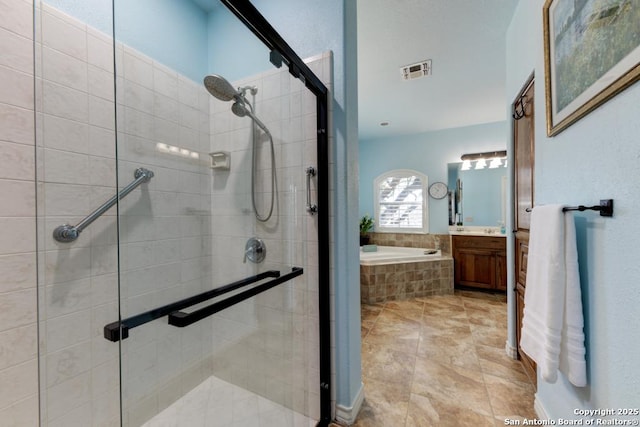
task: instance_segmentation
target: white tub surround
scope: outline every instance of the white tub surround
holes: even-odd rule
[[[377,250],[369,252],[361,249],[360,254],[360,265],[364,266],[394,264],[408,263],[413,262],[428,261],[442,258],[442,254],[441,250],[425,248],[391,247],[393,246],[377,246]]]

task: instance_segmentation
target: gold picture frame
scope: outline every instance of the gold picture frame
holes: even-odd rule
[[[640,0],[546,0],[543,9],[547,135],[553,137],[640,79],[640,42],[636,42],[640,28]]]

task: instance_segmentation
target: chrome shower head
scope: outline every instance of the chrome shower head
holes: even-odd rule
[[[232,105],[231,109],[234,114],[239,117],[243,117],[248,116],[253,120],[255,124],[259,126],[266,134],[271,135],[268,129],[264,123],[259,119],[253,113],[242,100],[236,100]]]
[[[239,93],[226,79],[221,76],[213,74],[215,75],[209,75],[204,78],[204,83],[205,87],[209,93],[218,99],[222,101],[230,101],[234,99],[239,97]]]
[[[249,112],[249,111],[246,106],[245,103],[238,100],[232,104],[231,110],[236,116],[241,117],[245,117]]]

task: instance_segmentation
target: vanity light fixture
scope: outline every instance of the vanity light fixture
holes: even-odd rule
[[[486,166],[486,160],[483,158],[477,160],[475,167],[476,170],[484,169]]]
[[[487,165],[487,160],[491,158],[491,162],[489,166],[490,169],[497,168],[502,166],[502,159],[504,159],[504,167],[506,167],[506,161],[507,151],[504,150],[500,151],[477,153],[464,154],[460,157],[463,162],[461,170],[470,170],[472,161],[476,162],[475,169],[479,170],[484,169]]]
[[[501,150],[503,151],[498,151],[479,153],[464,154],[460,157],[462,161],[468,160],[472,161],[474,160],[494,158],[503,158],[507,156],[507,150]]]

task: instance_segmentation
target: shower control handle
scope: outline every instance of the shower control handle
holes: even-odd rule
[[[311,204],[311,178],[316,176],[316,171],[314,167],[311,166],[306,169],[307,180],[306,178],[307,196],[307,204],[306,209],[309,214],[314,215],[318,212],[318,208],[316,204]]]
[[[266,246],[263,240],[253,237],[248,240],[245,246],[244,256],[243,259],[243,263],[246,263],[247,259],[254,263],[260,263],[265,259],[266,255]]]

